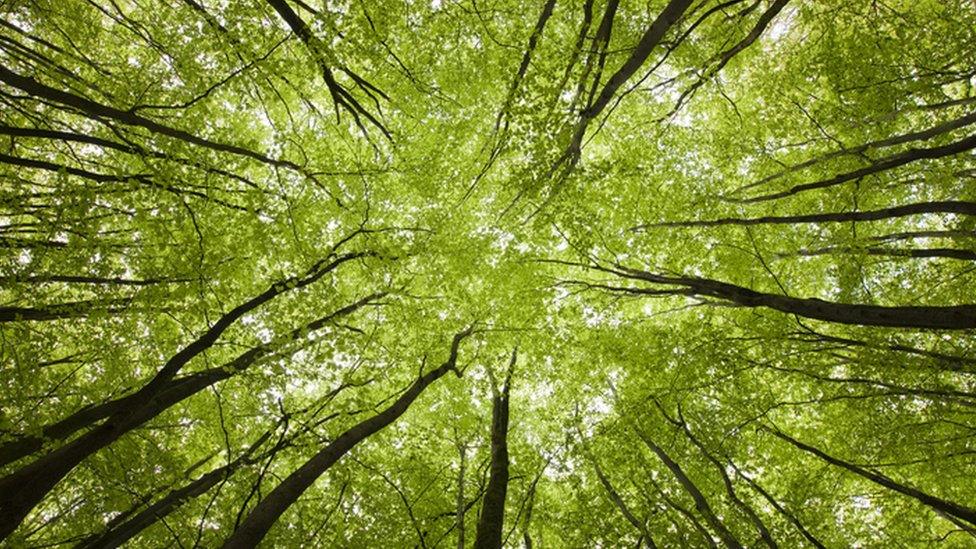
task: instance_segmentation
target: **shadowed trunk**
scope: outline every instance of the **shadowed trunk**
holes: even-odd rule
[[[117,440],[123,435],[161,413],[160,396],[180,370],[195,357],[212,347],[223,333],[242,316],[284,293],[310,285],[344,263],[366,255],[362,253],[349,253],[337,257],[332,255],[318,262],[302,277],[294,277],[274,283],[264,292],[239,305],[221,317],[202,335],[171,357],[150,381],[133,395],[134,406],[121,409],[91,431],[0,479],[0,541],[12,533],[36,505],[69,473],[86,458]]]
[[[763,307],[802,317],[850,325],[949,330],[966,330],[976,328],[976,305],[970,304],[947,306],[886,306],[829,302],[814,298],[799,298],[783,295],[759,292],[742,286],[704,278],[680,276],[666,276],[618,266],[620,270],[600,269],[626,278],[680,288],[671,289],[609,288],[613,290],[642,295],[681,295],[710,297],[728,301],[738,306],[751,308]]]
[[[118,547],[129,541],[151,525],[162,520],[186,502],[205,493],[243,466],[254,463],[263,456],[252,457],[253,453],[271,436],[272,432],[268,431],[263,435],[235,460],[199,477],[193,481],[172,491],[142,511],[132,516],[132,511],[122,514],[133,518],[110,525],[105,532],[79,544],[76,549],[110,549]],[[276,444],[270,453],[277,451],[282,444]]]
[[[359,443],[397,420],[428,386],[450,371],[460,374],[456,367],[459,344],[472,333],[472,327],[454,336],[449,357],[442,365],[417,379],[393,404],[379,413],[349,428],[285,479],[257,504],[223,545],[224,549],[236,549],[253,548],[259,543],[282,514],[324,473],[335,463]]]
[[[863,468],[851,463],[832,456],[816,448],[803,443],[775,429],[765,429],[777,437],[806,452],[814,455],[831,464],[842,468],[874,483],[908,496],[920,502],[938,513],[944,513],[976,526],[976,509],[972,508],[933,496],[922,491],[897,482],[883,474]]]
[[[94,426],[99,421],[137,407],[141,401],[138,392],[106,402],[84,408],[57,422],[44,427],[41,436],[25,435],[0,446],[0,467],[40,450],[45,442],[66,439],[83,428]],[[141,414],[147,418],[142,423],[157,416],[174,405],[248,368],[258,361],[274,353],[274,349],[269,345],[258,345],[243,353],[228,363],[172,380],[161,390],[159,395]],[[350,305],[335,311],[287,334],[283,339],[293,341],[320,328],[339,317],[350,314],[386,294],[379,291]]]
[[[583,450],[585,456],[591,463],[601,484],[607,493],[608,498],[627,520],[631,524],[637,529],[641,536],[641,540],[648,549],[656,549],[657,547],[645,523],[639,519],[637,517],[623,499],[603,470],[598,461],[585,442],[585,438],[579,425],[577,425],[577,433],[580,439]]]
[[[491,454],[490,475],[487,489],[485,493],[476,532],[475,549],[501,549],[504,520],[505,503],[509,478],[509,458],[507,441],[509,418],[509,399],[511,375],[517,356],[517,351],[513,351],[508,373],[500,393],[492,384],[494,393],[493,398],[491,434]]]
[[[661,447],[643,431],[635,428],[636,433],[641,440],[661,461],[668,468],[684,489],[692,498],[698,511],[718,534],[724,545],[730,549],[742,549],[742,545],[718,517],[699,488],[687,475],[679,464]]]
[[[635,231],[658,227],[708,227],[728,225],[747,226],[770,224],[793,224],[874,221],[886,219],[905,217],[913,215],[945,213],[970,216],[976,216],[976,202],[960,201],[933,201],[896,206],[875,210],[805,214],[786,216],[765,216],[753,218],[722,218],[711,220],[694,220],[672,221],[640,225],[630,229]]]

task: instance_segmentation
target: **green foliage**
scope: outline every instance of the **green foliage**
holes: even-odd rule
[[[38,447],[1,465],[7,476],[108,421],[104,414],[58,436],[49,427],[145,388],[171,359],[240,305],[272,288],[281,294],[248,311],[174,374],[175,383],[220,370],[223,376],[86,457],[34,508],[6,542],[12,547],[44,547],[88,541],[202,475],[243,460],[211,489],[186,501],[129,540],[130,547],[219,546],[270,490],[348,428],[384,409],[421,374],[446,361],[454,333],[475,326],[459,350],[458,371],[428,388],[400,420],[356,446],[289,507],[263,542],[269,547],[452,547],[458,541],[458,492],[463,491],[465,540],[472,543],[489,467],[493,382],[517,346],[511,402],[510,472],[503,536],[510,547],[710,546],[722,541],[693,496],[643,439],[662,447],[704,496],[719,521],[745,547],[765,544],[757,520],[779,546],[874,547],[972,547],[976,526],[789,444],[777,431],[894,482],[972,509],[976,504],[976,323],[945,330],[835,322],[725,295],[624,276],[630,270],[733,284],[753,293],[893,308],[975,306],[976,158],[976,5],[971,1],[792,1],[746,44],[771,0],[694,3],[589,126],[576,158],[571,141],[585,111],[670,1],[620,1],[605,51],[595,39],[608,2],[557,2],[531,53],[526,50],[544,3],[362,0],[287,2],[312,29],[314,41],[301,41],[267,1],[38,0],[0,5],[0,448],[37,438]],[[695,221],[859,212],[948,200],[973,206],[971,213],[929,213],[860,221],[693,225]],[[345,253],[362,254],[306,285],[303,278]],[[336,102],[343,90],[377,120],[371,121]],[[14,76],[108,109],[70,103]],[[720,54],[740,43],[747,45],[717,71]],[[237,368],[235,358],[257,349],[260,357]],[[951,155],[931,151],[962,143]]]

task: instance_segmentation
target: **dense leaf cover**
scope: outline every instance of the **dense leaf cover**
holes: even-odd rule
[[[974,547],[976,531],[976,2],[965,0],[6,0],[0,6],[0,535],[10,547],[536,547]]]

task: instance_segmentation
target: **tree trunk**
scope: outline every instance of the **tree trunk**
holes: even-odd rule
[[[455,335],[448,360],[436,369],[420,377],[388,408],[348,429],[286,478],[257,504],[223,546],[224,549],[242,549],[256,547],[280,516],[326,471],[343,456],[359,443],[392,423],[400,417],[428,386],[453,369],[460,376],[456,366],[460,342],[473,332],[471,328]]]
[[[850,325],[951,330],[966,330],[976,328],[976,305],[932,306],[885,306],[829,302],[814,298],[798,298],[782,295],[758,292],[748,288],[724,282],[697,277],[667,276],[621,267],[622,271],[609,271],[624,277],[659,284],[683,287],[683,290],[665,291],[630,289],[622,289],[630,293],[660,295],[669,293],[712,297],[728,301],[743,307],[764,307],[807,318]]]
[[[466,458],[467,448],[465,444],[458,442],[459,458],[458,485],[456,499],[456,506],[455,527],[458,532],[457,545],[457,549],[465,549],[465,532],[464,519],[466,508],[464,496],[464,486]]]
[[[975,509],[933,496],[922,491],[897,482],[883,474],[863,468],[851,463],[832,456],[816,448],[803,443],[775,429],[766,429],[773,435],[804,451],[812,454],[833,465],[838,466],[859,476],[877,484],[908,496],[922,503],[937,513],[944,513],[976,526],[976,509]]]
[[[111,527],[101,534],[79,544],[77,549],[113,549],[126,543],[152,524],[164,519],[187,501],[203,494],[235,472],[242,466],[255,462],[251,455],[259,447],[271,436],[272,432],[268,431],[263,435],[243,454],[233,461],[199,477],[185,486],[172,490],[165,496],[131,518]]]
[[[729,549],[742,549],[742,545],[715,514],[707,500],[695,483],[690,479],[679,464],[672,459],[670,455],[639,428],[634,428],[638,436],[651,451],[659,458],[675,477],[684,489],[693,499],[695,507],[713,529],[718,533],[719,537]]]
[[[301,171],[297,165],[289,161],[274,159],[263,154],[237,146],[218,143],[189,133],[185,131],[167,126],[138,115],[132,112],[120,110],[110,106],[100,104],[83,97],[59,90],[38,82],[32,78],[15,73],[4,66],[0,66],[0,81],[26,92],[31,95],[78,110],[95,119],[112,119],[127,125],[142,127],[152,132],[181,140],[196,145],[214,150],[251,158],[272,166],[286,167],[297,171]]]
[[[79,430],[92,426],[101,420],[137,407],[141,398],[138,392],[103,403],[85,408],[57,422],[42,428],[42,436],[25,435],[0,446],[0,466],[8,464],[39,450],[45,442],[66,439]],[[274,352],[270,346],[258,344],[226,364],[172,380],[159,392],[159,396],[149,405],[144,413],[149,420],[176,404],[223,380],[227,379],[248,368],[258,361]],[[295,341],[305,334],[315,331],[336,318],[350,314],[386,293],[381,292],[372,294],[348,306],[335,311],[287,334],[283,339]]]
[[[796,185],[784,191],[738,200],[738,202],[753,203],[774,200],[791,196],[810,190],[827,188],[902,166],[922,159],[935,159],[960,154],[976,147],[976,135],[972,135],[958,141],[943,146],[920,149],[912,148],[904,152],[889,156],[878,160],[866,167],[838,175],[832,178],[811,183]]]
[[[630,230],[642,230],[654,227],[708,227],[728,225],[749,226],[768,224],[793,224],[871,221],[934,213],[947,213],[970,216],[976,216],[976,203],[965,201],[934,201],[930,202],[914,203],[875,210],[794,215],[790,216],[765,216],[754,218],[722,218],[711,220],[693,220],[664,222],[640,225]]]
[[[517,357],[516,351],[513,352],[506,380],[500,392],[494,389],[492,412],[491,437],[491,456],[489,481],[484,497],[476,532],[475,549],[501,549],[504,520],[505,503],[509,478],[509,460],[507,440],[509,419],[509,398],[511,373]]]
[[[160,397],[179,370],[195,357],[210,348],[225,330],[246,313],[286,292],[309,285],[345,262],[366,255],[362,253],[352,253],[339,256],[329,263],[323,260],[315,264],[303,278],[294,277],[274,284],[264,292],[234,308],[223,316],[201,336],[172,356],[154,377],[133,395],[133,406],[124,408],[106,419],[104,423],[69,443],[0,479],[0,541],[15,530],[31,510],[70,472],[87,457],[114,442],[124,434],[156,416],[165,409],[160,407]],[[258,346],[237,359],[252,353],[259,356]]]

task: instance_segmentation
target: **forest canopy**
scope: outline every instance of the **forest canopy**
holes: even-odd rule
[[[10,547],[568,547],[975,547],[976,523],[976,1],[958,0],[0,0],[0,543]]]

